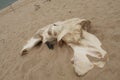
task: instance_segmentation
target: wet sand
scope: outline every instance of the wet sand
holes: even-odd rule
[[[0,0],[0,10],[3,9],[8,6],[15,2],[17,0]]]
[[[119,64],[120,56],[120,4],[119,6],[120,1],[118,0],[85,0],[19,0],[10,6],[0,11],[0,80],[89,80],[119,80],[120,78],[120,62]],[[84,76],[83,77],[79,77],[75,74],[74,70],[70,61],[73,55],[72,49],[65,45],[61,48],[57,46],[56,46],[54,50],[49,50],[46,45],[42,45],[41,47],[37,47],[31,50],[30,53],[25,56],[21,57],[19,53],[21,49],[27,41],[27,40],[31,38],[38,29],[44,27],[44,26],[57,21],[69,19],[74,17],[83,18],[85,18],[91,20],[92,24],[91,33],[93,33],[100,39],[103,44],[103,48],[108,52],[110,59],[111,60],[107,63],[103,69],[95,68]]]

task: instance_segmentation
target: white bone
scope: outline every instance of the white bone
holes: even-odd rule
[[[74,64],[73,65],[75,69],[75,72],[79,75],[83,75],[85,74],[92,69],[95,65],[101,68],[105,65],[105,62],[100,61],[98,62],[92,62],[88,59],[87,55],[91,56],[92,57],[98,58],[99,59],[104,57],[106,53],[106,51],[105,51],[101,48],[101,44],[99,40],[93,35],[89,33],[84,31],[83,33],[83,37],[85,37],[80,41],[78,42],[81,44],[77,45],[73,44],[74,43],[69,43],[69,44],[72,48],[74,52],[74,55],[72,61],[74,61]],[[95,53],[95,52],[99,52],[99,55]],[[102,56],[99,56],[100,55]]]
[[[89,71],[95,66],[97,66],[101,68],[104,67],[105,63],[106,62],[100,61],[96,62],[94,61],[90,61],[88,57],[86,56],[88,55],[95,58],[99,59],[104,58],[104,57],[107,53],[106,51],[101,48],[101,44],[102,45],[98,38],[94,35],[88,32],[81,27],[84,27],[80,24],[84,21],[84,22],[87,21],[85,22],[89,21],[85,19],[84,19],[75,18],[67,20],[63,21],[60,21],[49,25],[39,30],[38,31],[36,34],[41,36],[43,38],[41,39],[44,44],[47,41],[54,40],[52,39],[57,39],[58,43],[61,39],[65,42],[73,49],[74,53],[74,55],[72,59],[70,60],[74,62],[73,67],[74,65],[75,71],[78,75],[83,75],[87,73]],[[30,49],[40,40],[36,38],[31,38],[28,42],[23,48],[22,51],[25,49],[29,50]],[[47,34],[50,32],[52,34]],[[53,34],[56,33],[56,35]]]
[[[24,50],[28,51],[36,45],[36,43],[37,43],[41,40],[38,38],[39,39],[35,38],[32,37],[23,48],[21,51],[21,56]]]

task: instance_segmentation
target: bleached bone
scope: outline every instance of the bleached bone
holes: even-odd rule
[[[27,54],[29,50],[35,46],[38,42],[42,41],[44,43],[48,41],[53,41],[51,40],[57,39],[58,43],[62,38],[62,37],[69,33],[70,31],[74,31],[76,29],[77,30],[78,28],[79,32],[80,33],[81,31],[80,32],[81,28],[81,24],[79,24],[86,21],[86,22],[88,21],[84,19],[74,18],[72,19],[71,19],[64,21],[60,21],[46,26],[38,30],[35,35],[34,35],[32,39],[31,38],[23,48],[21,51],[21,55]],[[32,45],[29,44],[33,43],[32,44]],[[35,40],[37,41],[32,41]],[[78,34],[80,35],[82,34],[80,34]]]
[[[36,44],[40,42],[42,40],[40,38],[36,38],[32,37],[28,42],[27,40],[27,43],[23,48],[20,53],[20,55],[24,55],[28,53],[29,50],[33,48]]]
[[[68,46],[69,44],[72,48],[74,52],[74,57],[73,55],[72,61],[74,61],[74,65],[73,63],[75,70],[75,72],[79,75],[83,75],[85,74],[95,66],[95,65],[101,68],[103,67],[105,63],[104,61],[92,62],[88,59],[87,55],[91,56],[92,57],[98,58],[99,59],[104,58],[105,54],[106,56],[106,51],[105,51],[101,48],[101,44],[99,40],[98,41],[97,37],[92,34],[89,33],[83,30],[83,36],[84,38],[79,41],[79,45],[78,43],[77,45],[72,43],[68,43]]]
[[[101,68],[104,67],[105,62],[103,61],[101,61],[102,57],[103,59],[107,53],[106,52],[106,51],[101,48],[101,44],[102,45],[98,38],[94,35],[88,32],[88,31],[90,28],[90,21],[85,19],[74,18],[65,21],[61,21],[51,24],[40,29],[37,32],[28,42],[23,48],[21,52],[21,54],[23,54],[27,52],[32,48],[39,42],[41,41],[42,43],[51,42],[55,40],[57,40],[57,44],[58,43],[62,40],[63,41],[73,49],[74,53],[74,55],[72,59],[74,68],[75,68],[75,72],[79,75],[83,75],[87,73],[89,71],[95,66],[97,66]],[[96,58],[101,60],[99,61],[90,61],[87,55]]]

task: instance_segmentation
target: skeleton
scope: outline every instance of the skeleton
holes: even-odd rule
[[[105,62],[100,60],[103,59],[105,57],[106,53],[106,51],[101,48],[101,43],[96,36],[90,33],[89,34],[90,24],[91,23],[90,21],[85,19],[74,18],[72,19],[67,20],[63,21],[60,21],[46,26],[38,30],[35,35],[31,38],[23,48],[21,51],[21,55],[24,55],[28,53],[30,49],[31,49],[39,43],[43,43],[47,45],[49,49],[54,49],[54,45],[57,44],[62,44],[63,42],[65,43],[73,49],[74,54],[72,59],[71,60],[73,63],[73,67],[75,68],[75,72],[79,75],[83,75],[87,73],[89,71],[95,66],[97,66],[101,68],[104,66]],[[90,61],[87,55],[88,55],[95,58],[99,59],[100,61],[95,62],[96,61]]]

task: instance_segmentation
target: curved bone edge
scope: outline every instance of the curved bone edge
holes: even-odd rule
[[[82,34],[84,35],[84,39],[81,40],[83,41],[79,41],[83,44],[77,45],[76,45],[72,43],[67,44],[70,45],[72,48],[74,52],[74,55],[72,61],[74,61],[74,64],[73,65],[75,69],[75,72],[79,75],[83,75],[87,73],[89,71],[95,66],[102,68],[103,68],[105,64],[106,63],[101,61],[97,62],[92,62],[88,59],[87,55],[89,55],[96,58],[100,59],[100,58],[104,58],[104,57],[106,53],[107,52],[103,50],[100,46],[101,46],[101,42],[100,42],[98,38],[97,40],[97,37],[92,34],[91,34],[87,32],[86,33],[84,32],[86,34]],[[98,51],[101,56],[101,57],[97,54],[93,52],[95,52]],[[93,46],[92,48],[88,46]]]
[[[74,63],[73,65],[75,69],[75,72],[79,75],[84,75],[85,74],[94,67],[93,63],[91,62],[90,61],[87,57],[86,55],[86,51],[85,48],[71,44],[70,45],[72,48],[74,52],[74,55],[72,61],[73,59]]]
[[[22,49],[20,54],[22,55],[27,54],[29,50],[35,46],[40,40],[41,42],[41,39],[40,38],[36,38],[32,37],[23,48],[24,49]]]
[[[76,25],[78,25],[79,23],[79,28],[80,30],[82,28],[80,24],[81,22],[82,24],[82,21],[86,21],[86,19],[72,18],[73,19],[66,20],[61,23],[61,26],[63,29],[58,36],[57,39],[58,42],[68,33],[77,28],[78,28]]]
[[[94,35],[88,32],[83,30],[83,34],[84,40],[81,41],[84,41],[80,43],[83,43],[85,45],[94,47],[94,49],[97,49],[93,51],[99,51],[97,52],[101,53],[102,58],[104,58],[104,56],[108,53],[106,51],[101,48],[101,44],[102,45],[99,39]]]
[[[100,68],[103,68],[106,62],[102,61],[97,61],[99,62],[93,62],[94,65]]]
[[[92,34],[87,32],[88,31],[82,30],[83,31],[82,36],[83,34],[83,39],[80,40],[75,43],[80,43],[78,44],[70,43],[66,42],[67,44],[71,46],[74,52],[74,55],[72,61],[74,61],[74,64],[73,65],[75,69],[75,72],[79,75],[83,75],[85,74],[95,66],[95,65],[99,67],[103,67],[104,66],[102,62],[92,62],[88,59],[87,55],[89,55],[93,57],[100,58],[104,58],[104,57],[106,53],[106,51],[104,51],[101,47],[101,43],[97,37]],[[78,28],[77,24],[83,22],[81,21],[85,21],[85,19],[73,18],[74,19],[65,20],[65,21],[52,24],[49,25],[41,29],[36,33],[40,34],[43,37],[42,42],[45,43],[45,42],[50,40],[50,39],[54,37],[52,35],[48,35],[48,32],[51,28],[51,32],[54,33],[54,31],[57,31],[58,33],[57,38],[56,36],[58,43],[62,38],[63,40],[63,37],[69,38],[71,37],[66,37],[65,35],[70,32],[71,32],[72,35],[72,31],[73,33],[75,29],[81,29],[81,24]],[[29,40],[27,44],[26,44],[22,50],[22,51],[32,49],[30,48],[34,47],[34,44],[32,43],[35,43],[40,40],[38,40],[33,38],[30,39],[32,40]],[[93,52],[97,52],[96,51],[100,53],[101,57],[95,53]],[[92,48],[90,47],[91,45],[92,47]],[[79,36],[74,36],[77,37]]]

